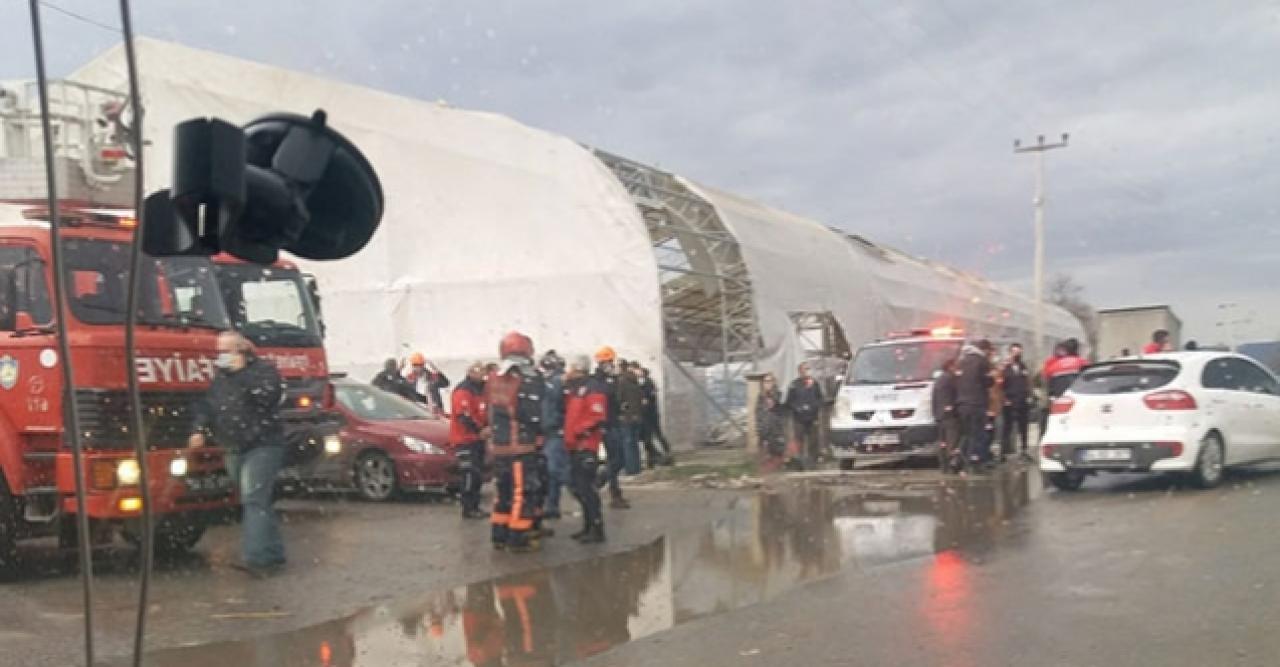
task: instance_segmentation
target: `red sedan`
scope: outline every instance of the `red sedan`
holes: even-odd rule
[[[346,425],[340,433],[342,452],[330,458],[332,474],[344,476],[366,500],[385,501],[399,492],[444,491],[453,485],[454,451],[448,444],[448,421],[434,416],[421,406],[367,384],[344,378],[334,378],[333,383],[337,407],[346,418]]]

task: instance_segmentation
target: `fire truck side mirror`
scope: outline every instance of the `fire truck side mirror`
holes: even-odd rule
[[[246,261],[264,264],[274,262],[282,248],[302,258],[319,260],[340,259],[356,253],[368,243],[381,220],[384,199],[376,172],[354,144],[327,126],[325,112],[318,110],[310,118],[284,113],[262,117],[240,129],[218,119],[194,119],[180,124],[175,132],[174,179],[170,212],[157,207],[152,219],[149,199],[147,227],[163,227],[144,237],[144,249],[151,255],[212,254],[224,251]]]
[[[17,331],[18,302],[16,274],[13,266],[2,266],[0,270],[0,330],[7,331]]]

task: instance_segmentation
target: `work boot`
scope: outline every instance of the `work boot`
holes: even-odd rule
[[[462,510],[462,518],[468,520],[484,519],[488,517],[488,514],[478,509],[470,508]]]
[[[620,495],[613,497],[610,502],[610,508],[617,509],[630,509],[631,507],[628,501]]]
[[[590,524],[584,521],[583,527],[577,532],[570,535],[571,539],[580,540],[590,532]]]
[[[541,550],[541,542],[539,538],[528,535],[518,538],[508,545],[508,551],[515,553],[531,553]]]
[[[603,523],[597,523],[590,527],[584,536],[577,540],[583,544],[597,544],[602,543],[606,540]]]

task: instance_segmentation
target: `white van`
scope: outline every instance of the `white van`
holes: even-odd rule
[[[916,330],[891,335],[886,339],[865,345],[858,350],[840,387],[831,415],[829,435],[832,451],[842,470],[852,470],[856,458],[900,459],[904,457],[936,457],[939,437],[932,409],[932,392],[935,378],[945,360],[959,357],[965,341],[962,331],[947,328]]]

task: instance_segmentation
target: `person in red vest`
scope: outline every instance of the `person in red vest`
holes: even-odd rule
[[[478,519],[487,516],[480,508],[480,493],[483,483],[483,467],[485,459],[485,441],[489,435],[487,407],[484,397],[486,371],[483,363],[476,362],[468,369],[466,379],[456,387],[451,396],[450,443],[455,449],[460,480],[460,495],[463,519]]]
[[[542,504],[542,487],[543,401],[546,389],[545,379],[533,361],[534,345],[529,337],[512,331],[502,338],[499,348],[502,365],[486,381],[485,396],[489,412],[489,453],[492,457],[497,496],[491,515],[491,537],[494,548],[520,552],[537,551],[540,547],[540,537],[551,533],[541,528]]]
[[[570,365],[564,382],[565,410],[564,432],[566,448],[570,458],[570,476],[571,488],[583,510],[583,529],[571,537],[585,544],[605,542],[601,500],[596,484],[598,464],[598,451],[603,439],[608,413],[608,387],[603,380],[590,375],[591,360],[584,355],[574,359]]]
[[[1169,331],[1162,329],[1158,329],[1152,333],[1152,341],[1146,344],[1142,349],[1142,354],[1154,354],[1167,351],[1172,351],[1172,345],[1169,339]]]
[[[1064,341],[1055,346],[1054,356],[1046,362],[1043,372],[1047,397],[1050,402],[1064,394],[1074,380],[1088,364],[1087,360],[1079,355],[1079,342],[1073,338]],[[1040,425],[1040,434],[1042,438],[1048,423],[1049,409],[1042,410]]]

